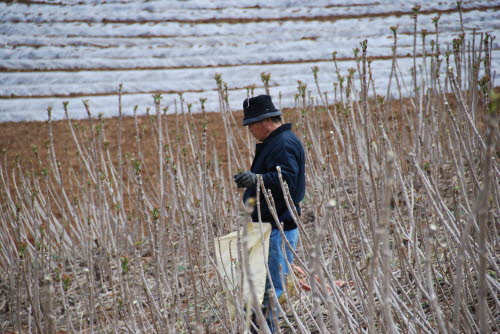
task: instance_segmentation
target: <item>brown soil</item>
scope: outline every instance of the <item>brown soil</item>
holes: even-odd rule
[[[48,122],[6,122],[0,124],[0,151],[4,153],[0,160],[0,166],[11,166],[17,160],[25,167],[31,166],[38,171],[46,163],[47,153],[46,147],[49,142]],[[52,121],[55,151],[63,172],[67,172],[71,167],[77,171],[80,167],[76,155],[77,150],[67,120]],[[208,152],[207,161],[213,160],[213,148],[216,148],[219,162],[223,164],[227,161],[227,150],[224,126],[221,113],[217,112],[206,113]],[[203,114],[181,115],[170,114],[165,116],[163,125],[167,124],[169,134],[173,147],[189,148],[184,133],[185,124],[189,124],[191,129],[194,124],[197,128],[197,135],[199,139],[204,119]],[[158,155],[155,140],[156,134],[152,136],[152,116],[139,116],[138,120],[140,132],[141,146],[146,166],[156,166]],[[379,120],[392,123],[396,118],[400,132],[407,126],[406,118],[401,117],[403,108],[409,111],[413,109],[408,98],[390,101],[389,114]],[[133,117],[123,117],[122,128],[122,153],[136,155],[137,149],[135,136],[136,132]],[[119,118],[115,117],[103,120],[106,139],[109,143],[109,149],[112,159],[117,159]],[[89,120],[72,120],[73,126],[78,126],[83,137],[80,143],[87,143],[85,136],[90,136]],[[243,116],[242,111],[232,113],[237,123],[233,125],[233,133],[240,132],[245,139],[247,130],[240,126]],[[330,130],[330,121],[327,114],[319,109],[313,115],[310,111],[308,117],[316,117],[323,120],[326,132]],[[285,121],[294,123],[301,111],[293,109],[282,109]],[[373,117],[381,117],[371,101],[371,108]],[[448,100],[453,110],[457,102],[450,94]],[[34,152],[33,148],[36,144],[39,153],[40,163]],[[93,119],[93,129],[98,123],[98,119]],[[500,94],[500,87],[496,87],[495,92]],[[243,149],[243,143],[239,142],[240,148]]]
[[[19,159],[24,166],[29,165],[37,160],[33,151],[33,146],[36,145],[42,162],[45,163],[47,155],[45,147],[49,142],[48,122],[6,122],[0,124],[0,151],[4,152],[4,157],[9,164]],[[76,156],[76,147],[67,120],[52,121],[55,151],[57,158],[60,162],[62,171],[69,169],[67,167],[79,168]],[[221,113],[217,112],[206,113],[207,123],[208,152],[213,152],[212,147],[216,148],[219,160],[223,163],[227,161],[227,152],[224,126]],[[141,144],[146,166],[154,166],[157,160],[157,152],[154,138],[151,134],[151,121],[150,116],[139,116],[138,121],[141,132]],[[194,121],[185,123],[186,115],[176,115],[168,114],[165,119],[168,125],[170,139],[175,141],[178,134],[182,135],[178,143],[182,148],[188,145],[186,140],[182,136],[184,132],[181,127],[185,124],[196,124],[199,136],[204,118],[202,114],[192,114]],[[122,153],[135,153],[137,149],[135,136],[136,132],[133,117],[123,117],[122,130]],[[119,119],[116,117],[103,120],[106,139],[109,143],[109,149],[114,159],[118,151],[118,137]],[[246,130],[240,126],[243,116],[242,110],[233,113],[237,124],[233,126],[233,132],[240,131],[246,139]],[[282,109],[286,122],[294,122],[300,112],[293,109]],[[89,135],[89,120],[72,120],[73,125],[78,126],[83,134]],[[395,114],[400,115],[401,101],[396,100],[391,102],[391,108]],[[328,115],[323,112],[318,112],[325,124],[329,124]],[[403,102],[408,109],[411,105],[406,98]],[[93,129],[99,120],[93,119]],[[206,159],[213,159],[211,155]],[[4,164],[3,157],[0,164]],[[240,143],[242,149],[244,144]],[[403,124],[400,119],[399,124]]]
[[[49,142],[48,122],[7,122],[0,124],[0,149],[4,153],[8,163],[20,159],[23,165],[36,161],[32,146],[37,146],[42,161],[45,161],[46,155],[45,147]],[[64,170],[68,167],[79,168],[75,157],[76,147],[67,120],[52,121],[56,155],[61,163],[61,169]],[[139,127],[142,131],[141,138],[141,148],[144,154],[146,165],[150,165],[147,160],[154,156],[156,151],[153,137],[151,134],[150,117],[141,115],[138,119]],[[123,117],[122,130],[122,154],[136,152],[135,127],[133,117]],[[104,119],[104,126],[106,139],[109,143],[110,152],[114,154],[118,153],[118,137],[119,117]],[[224,129],[220,113],[207,113],[207,122],[209,131],[218,142],[224,139],[217,133],[223,133]],[[167,115],[166,119],[169,126],[170,139],[175,139],[176,133],[176,117],[180,126],[184,123],[181,115]],[[79,127],[85,133],[89,132],[89,120],[72,120],[73,125]],[[204,117],[200,114],[192,114],[199,128]],[[218,144],[221,153],[224,153],[225,141]],[[238,114],[236,118],[241,122],[243,116]],[[93,119],[93,126],[97,125],[98,120]]]

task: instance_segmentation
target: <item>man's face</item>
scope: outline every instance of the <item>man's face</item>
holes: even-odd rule
[[[263,141],[269,134],[269,130],[267,124],[269,122],[268,118],[258,122],[252,123],[248,125],[248,129],[255,138],[259,141]]]

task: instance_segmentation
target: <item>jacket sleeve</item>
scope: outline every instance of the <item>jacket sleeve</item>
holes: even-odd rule
[[[274,150],[272,154],[273,157],[271,165],[269,169],[270,171],[262,174],[263,181],[267,189],[271,189],[274,196],[278,196],[282,198],[283,194],[276,169],[277,165],[281,168],[281,172],[283,179],[283,181],[287,183],[290,191],[293,194],[295,190],[299,172],[299,163],[297,160],[296,152],[292,146],[287,145],[287,146]]]
[[[243,196],[243,204],[245,204],[248,198],[255,197],[256,197],[256,187],[249,187],[251,188],[246,188],[246,189]]]

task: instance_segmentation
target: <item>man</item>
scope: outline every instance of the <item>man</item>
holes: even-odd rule
[[[298,213],[300,214],[300,202],[304,198],[305,190],[305,154],[301,143],[292,130],[292,124],[282,124],[281,112],[275,108],[269,95],[261,95],[247,99],[243,103],[244,115],[243,126],[247,126],[252,135],[260,142],[256,146],[256,153],[250,170],[234,176],[237,187],[246,188],[243,198],[245,204],[249,198],[256,198],[257,173],[261,175],[266,189],[270,189],[273,197],[277,215],[282,226],[286,237],[295,250],[298,238],[298,229],[287,207],[279,180],[276,166],[280,166],[283,179],[288,185],[291,196]],[[270,240],[268,261],[269,269],[276,295],[279,299],[286,285],[285,276],[289,271],[282,248],[282,237],[263,195],[259,193],[261,215],[262,221],[272,223],[272,229]],[[269,308],[270,302],[267,290],[271,288],[270,282],[266,279],[266,292],[262,306],[267,310],[267,322],[273,333],[275,326],[273,319],[277,314],[277,311],[273,317],[273,310]],[[286,256],[290,264],[293,260],[293,254],[285,244]],[[254,222],[258,222],[258,214],[256,206],[251,214]],[[280,278],[280,269],[283,274]]]

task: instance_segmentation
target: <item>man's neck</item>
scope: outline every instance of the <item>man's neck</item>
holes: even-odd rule
[[[274,131],[282,125],[284,123],[278,123],[272,122],[269,127],[269,131],[267,135],[261,142],[265,141],[271,134]]]

